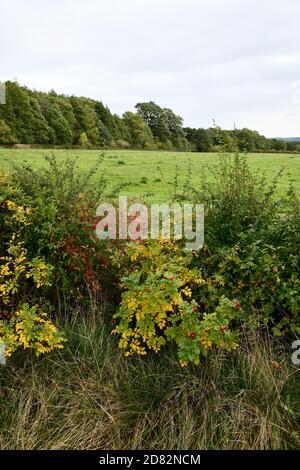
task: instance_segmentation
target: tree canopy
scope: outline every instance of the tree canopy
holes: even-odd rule
[[[10,145],[16,143],[42,145],[94,147],[155,149],[205,152],[218,151],[221,145],[230,151],[237,148],[241,151],[255,152],[266,151],[272,151],[283,152],[287,151],[296,152],[300,151],[300,142],[294,141],[285,141],[281,139],[268,139],[256,132],[248,129],[222,130],[216,127],[207,129],[183,127],[183,119],[171,109],[161,107],[153,101],[136,103],[136,112],[125,112],[122,117],[112,113],[109,108],[99,101],[83,97],[60,95],[51,90],[49,93],[34,91],[11,81],[6,81],[6,103],[0,106],[0,145]]]

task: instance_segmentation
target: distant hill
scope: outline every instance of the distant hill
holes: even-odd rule
[[[288,137],[282,138],[284,137],[278,137],[277,139],[283,140],[287,142],[300,142],[300,137]]]

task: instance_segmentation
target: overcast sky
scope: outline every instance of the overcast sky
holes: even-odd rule
[[[300,136],[300,0],[22,0],[0,0],[0,80],[15,79],[20,83],[39,90],[55,89],[59,93],[80,95],[102,100],[114,112],[121,114],[127,110],[133,110],[136,102],[152,100],[165,107],[169,107],[182,116],[186,126],[210,127],[213,119],[224,128],[249,127],[269,136]]]

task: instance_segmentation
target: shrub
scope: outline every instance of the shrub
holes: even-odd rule
[[[16,167],[13,171],[14,184],[20,188],[24,198],[28,199],[33,210],[30,216],[30,225],[24,234],[28,254],[32,257],[39,253],[53,269],[52,284],[45,293],[51,302],[62,312],[70,302],[77,302],[98,294],[109,277],[107,273],[108,259],[107,253],[108,245],[100,241],[96,236],[95,229],[97,221],[95,216],[97,207],[106,187],[106,181],[99,171],[103,156],[101,156],[87,172],[78,172],[76,160],[67,160],[60,163],[53,155],[46,158],[48,166],[39,170],[35,170],[30,167]]]
[[[220,296],[225,295],[231,298],[238,298],[244,307],[238,316],[241,322],[250,322],[252,326],[258,327],[262,324],[268,324],[276,335],[289,332],[300,333],[299,317],[300,289],[298,273],[300,269],[300,248],[299,201],[292,187],[289,191],[287,197],[279,199],[276,195],[277,184],[281,173],[269,185],[263,176],[250,170],[246,155],[232,154],[221,154],[220,164],[210,170],[210,182],[204,177],[197,190],[187,183],[188,193],[195,202],[205,204],[205,247],[193,261],[193,265],[201,269],[206,283],[203,289],[198,291],[196,298],[204,309],[217,307]]]
[[[85,132],[82,132],[80,135],[79,140],[80,146],[83,148],[89,147],[90,143]]]
[[[221,153],[219,163],[213,166],[209,166],[207,171],[203,171],[198,187],[192,186],[188,180],[184,193],[195,202],[204,204],[205,208],[206,240],[215,247],[232,246],[239,240],[242,233],[253,226],[258,231],[262,225],[267,225],[278,211],[280,203],[275,197],[277,184],[282,172],[277,175],[272,182],[268,183],[265,175],[251,169],[246,155],[237,153],[232,154],[226,153]]]
[[[190,269],[190,265],[192,254],[184,251],[179,245],[166,240],[141,243],[130,243],[126,251],[128,266],[121,281],[123,290],[121,305],[114,318],[117,323],[113,332],[120,335],[119,346],[126,351],[125,355],[129,356],[135,354],[144,355],[150,350],[157,352],[169,341],[176,342],[180,364],[185,367],[189,362],[199,363],[199,355],[206,355],[208,350],[214,346],[229,350],[236,348],[237,333],[231,332],[229,328],[229,324],[236,314],[235,305],[224,297],[215,311],[211,313],[199,311],[199,307],[193,297],[193,289],[200,289],[205,282],[198,269]]]
[[[55,349],[59,349],[63,348],[64,338],[53,323],[47,318],[47,314],[36,306],[30,306],[26,303],[22,303],[7,320],[0,320],[0,338],[5,346],[5,355],[8,357],[19,348],[34,350],[37,356],[50,352]]]
[[[120,139],[115,142],[114,147],[120,149],[126,149],[130,148],[130,144],[129,142],[125,140]]]
[[[38,354],[49,352],[56,348],[61,348],[63,343],[63,337],[50,320],[46,318],[46,314],[42,308],[38,292],[43,286],[49,286],[51,282],[52,267],[46,263],[43,257],[37,256],[29,258],[23,238],[23,232],[30,224],[29,218],[32,213],[32,208],[19,205],[22,194],[19,188],[14,186],[11,176],[7,173],[1,171],[0,178],[0,212],[1,228],[4,235],[0,243],[0,340],[5,344],[5,354],[9,357],[17,348],[32,349]]]

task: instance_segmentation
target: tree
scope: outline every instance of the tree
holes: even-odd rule
[[[180,115],[176,115],[171,109],[165,108],[163,110],[163,115],[166,122],[169,133],[169,138],[174,148],[180,150],[188,150],[188,142],[186,138],[185,133],[183,129],[183,120]]]
[[[41,144],[48,144],[50,140],[51,131],[46,119],[43,114],[40,104],[38,100],[35,96],[30,95],[29,100],[30,100],[30,104],[32,111],[32,120],[33,142]]]
[[[287,149],[287,144],[284,140],[276,139],[272,139],[272,144],[273,150],[280,152],[285,152]]]
[[[13,135],[10,128],[5,122],[3,119],[0,119],[0,144],[7,144],[16,142],[16,138]]]
[[[153,101],[137,103],[136,107],[137,113],[126,112],[122,117],[112,113],[102,102],[83,97],[60,95],[53,90],[48,93],[34,91],[22,86],[15,82],[6,81],[6,103],[0,106],[0,143],[46,144],[68,146],[74,144],[87,144],[81,140],[84,133],[90,145],[103,147],[126,146],[169,150],[196,151],[203,152],[218,151],[221,147],[230,152],[237,148],[241,151],[256,152],[264,151],[293,152],[300,152],[300,142],[287,142],[281,139],[268,139],[257,132],[246,128],[230,130],[223,130],[218,127],[206,129],[183,128],[183,119],[169,108],[163,108]]]
[[[300,150],[300,142],[294,141],[287,141],[286,144],[287,151],[292,152],[299,152]]]
[[[80,142],[81,147],[86,148],[88,146],[89,142],[89,141],[85,132],[84,132],[80,134],[79,142]]]
[[[73,96],[70,98],[76,119],[75,142],[79,141],[80,135],[84,131],[92,145],[100,145],[100,120],[95,110],[95,101],[84,98],[78,98]]]
[[[135,107],[139,116],[143,117],[142,118],[152,131],[153,136],[157,138],[162,141],[167,138],[168,138],[168,134],[167,123],[163,117],[163,112],[162,108],[152,101],[148,102],[142,103],[137,103]]]
[[[210,135],[208,131],[202,128],[198,129],[186,128],[184,130],[188,141],[191,145],[192,146],[192,150],[199,152],[211,152],[213,147],[213,143]]]
[[[150,101],[145,103],[137,103],[136,108],[138,113],[148,125],[151,130],[154,137],[164,146],[177,149],[184,149],[188,148],[188,143],[185,137],[185,134],[183,130],[183,121],[181,117],[177,115],[169,108],[162,108],[154,102]]]
[[[132,146],[142,148],[154,148],[154,144],[153,137],[151,131],[149,127],[142,118],[137,113],[127,112],[123,115],[123,119],[128,129],[129,133],[129,140]]]
[[[16,136],[16,118],[14,112],[12,98],[11,93],[8,92],[10,82],[6,82],[6,100],[5,104],[1,104],[0,107],[0,116],[9,128],[13,135]]]
[[[53,143],[60,145],[71,144],[73,141],[73,133],[69,123],[62,113],[56,99],[53,95],[49,101],[49,105],[46,112],[47,119],[49,126],[53,129],[54,133],[55,139]]]
[[[34,124],[34,118],[32,109],[30,103],[28,90],[14,82],[6,82],[6,105],[2,105],[5,109],[7,105],[7,115],[5,115],[5,121],[15,135],[19,143],[29,144],[34,142],[34,134],[33,130]]]
[[[167,115],[161,107],[152,101],[146,103],[138,103],[135,107],[137,110],[138,115],[142,117],[142,118],[150,128],[153,135],[159,142],[164,143],[170,141],[170,131],[168,125]]]

